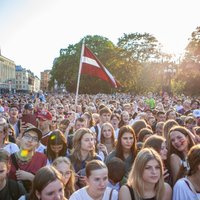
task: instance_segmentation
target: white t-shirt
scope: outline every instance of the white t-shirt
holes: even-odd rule
[[[14,143],[10,143],[12,142],[8,143],[5,147],[2,148],[5,150],[10,154],[12,154],[19,151],[19,147]]]
[[[93,200],[88,194],[86,188],[88,187],[83,187],[85,188],[82,188],[73,193],[70,197],[69,200]],[[102,199],[103,200],[109,200],[110,193],[112,189],[108,187],[107,187],[104,193],[104,195]],[[118,192],[115,190],[113,190],[111,200],[118,200]]]
[[[178,180],[175,185],[173,189],[173,200],[196,200],[200,199],[200,193],[196,193],[196,194],[192,191],[184,179],[185,178],[182,178]],[[198,199],[197,197],[198,195]]]

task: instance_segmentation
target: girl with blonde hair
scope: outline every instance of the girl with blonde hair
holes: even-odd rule
[[[62,175],[63,180],[65,188],[65,197],[68,198],[70,197],[75,190],[75,175],[74,170],[71,163],[69,159],[65,157],[58,157],[53,161],[52,166],[56,168]]]
[[[115,149],[116,143],[114,133],[114,129],[112,125],[108,122],[107,122],[103,124],[101,128],[101,133],[100,142],[97,146],[98,150],[103,152],[105,156],[106,157],[109,153]]]
[[[148,148],[143,148],[137,155],[127,180],[127,185],[122,186],[119,193],[119,200],[125,200],[123,199],[130,200],[171,200],[172,191],[170,186],[166,183],[164,183],[163,171],[163,167],[161,159],[159,155],[154,149]]]

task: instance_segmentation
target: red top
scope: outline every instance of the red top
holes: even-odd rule
[[[47,162],[47,158],[45,154],[37,152],[35,152],[32,158],[29,162],[23,162],[21,161],[16,157],[17,162],[20,170],[25,170],[23,171],[29,172],[35,175],[36,172],[41,168],[45,166],[46,166]],[[11,168],[9,174],[9,178],[16,180],[17,179],[16,176],[16,169],[12,161],[11,162]]]

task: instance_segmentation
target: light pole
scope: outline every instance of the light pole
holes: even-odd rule
[[[171,88],[172,90],[171,86],[171,82],[172,78],[175,74],[176,73],[176,69],[174,65],[171,64],[167,66],[164,68],[164,73],[166,78],[165,85],[165,89],[168,94],[171,95],[172,93]]]

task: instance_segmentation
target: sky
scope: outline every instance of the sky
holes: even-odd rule
[[[115,45],[119,39],[124,33],[128,34],[137,32],[142,33],[146,32],[151,34],[156,37],[159,42],[164,46],[164,51],[174,54],[178,56],[182,54],[187,44],[192,32],[200,25],[200,14],[199,10],[200,4],[200,0],[0,0],[0,46],[2,55],[14,61],[16,65],[20,65],[25,68],[31,70],[34,74],[40,78],[40,72],[52,68],[53,60],[59,56],[59,52],[61,48],[67,48],[69,44],[74,44],[78,42],[86,35],[98,35],[109,38]]]

